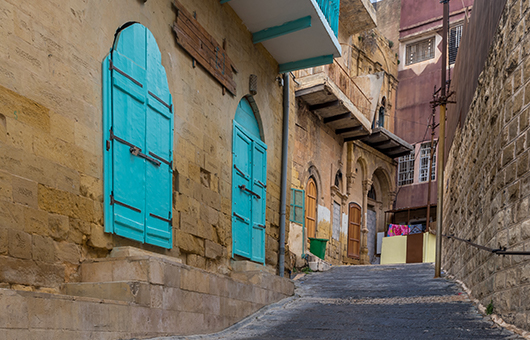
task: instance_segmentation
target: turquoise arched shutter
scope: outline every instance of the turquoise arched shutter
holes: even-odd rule
[[[167,82],[165,70],[161,64],[161,55],[155,40],[151,33],[147,30],[147,97],[146,132],[146,148],[149,156],[159,161],[159,166],[146,166],[146,242],[166,248],[172,248],[172,170],[173,122],[172,101]]]
[[[251,231],[252,223],[251,218],[252,196],[250,192],[252,184],[252,140],[246,135],[238,124],[234,121],[233,142],[232,196],[232,209],[233,213],[232,220],[233,246],[233,252],[244,257],[251,258]]]
[[[232,222],[233,254],[242,256],[261,263],[265,263],[265,228],[266,198],[267,146],[261,141],[259,127],[251,107],[246,99],[242,99],[239,104],[233,124],[233,158],[232,181]]]
[[[134,24],[120,31],[110,55],[104,60],[104,146],[105,230],[132,239],[168,248],[172,246],[171,206],[172,150],[173,123],[171,100],[164,69],[160,62],[160,53],[152,34],[141,24]]]
[[[253,142],[253,184],[252,191],[256,193],[257,195],[253,197],[252,213],[253,217],[252,234],[252,249],[251,260],[258,262],[265,262],[265,224],[266,202],[266,179],[267,163],[266,145],[260,141],[257,140]]]

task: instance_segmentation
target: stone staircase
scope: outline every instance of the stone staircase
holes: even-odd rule
[[[183,264],[177,259],[128,247],[114,249],[108,258],[87,260],[80,265],[81,282],[64,284],[60,295],[29,291],[18,291],[0,288],[0,321],[0,333],[7,331],[9,339],[30,339],[29,334],[38,334],[37,338],[56,339],[116,339],[211,333],[226,328],[267,305],[294,294],[294,281],[269,273],[268,267],[247,263],[236,263],[231,277],[209,272]],[[13,306],[18,306],[14,315],[8,316],[15,311]]]

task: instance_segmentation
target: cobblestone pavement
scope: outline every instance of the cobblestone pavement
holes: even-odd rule
[[[411,264],[387,266],[353,266],[335,267],[328,272],[308,274],[297,281],[296,296],[281,301],[263,309],[239,323],[219,333],[209,335],[185,337],[173,337],[164,339],[270,339],[523,339],[513,333],[497,326],[491,321],[480,314],[457,284],[444,279],[433,279],[434,269],[432,264]]]

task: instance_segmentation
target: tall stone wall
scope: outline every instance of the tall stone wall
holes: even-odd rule
[[[195,12],[198,22],[220,43],[226,38],[228,54],[239,71],[234,77],[237,87],[237,96],[223,93],[221,85],[201,67],[195,67],[189,55],[176,44],[172,26],[176,16],[171,0],[153,1],[137,1],[115,0],[97,5],[81,0],[65,2],[56,0],[30,1],[4,0],[0,5],[0,283],[38,287],[56,287],[62,283],[79,280],[78,267],[80,260],[105,256],[116,246],[133,246],[181,259],[185,264],[215,272],[227,273],[229,269],[232,250],[231,215],[232,123],[239,100],[248,93],[249,74],[258,75],[258,93],[254,98],[258,108],[268,150],[266,233],[266,265],[277,266],[280,213],[281,135],[282,89],[276,81],[278,65],[261,45],[254,45],[249,32],[229,5],[220,5],[218,0],[180,1],[191,12]],[[169,250],[146,245],[104,232],[103,219],[102,62],[112,46],[116,29],[128,21],[138,21],[152,32],[160,49],[175,110],[173,202],[173,249]]]
[[[529,170],[530,140],[529,119],[530,105],[530,36],[524,35],[530,22],[529,2],[522,0],[509,0],[504,10],[483,71],[478,80],[478,85],[464,124],[456,133],[446,167],[443,233],[457,236],[491,248],[506,247],[510,250],[530,250],[530,174]],[[472,295],[484,305],[493,304],[494,312],[501,315],[506,321],[528,330],[530,279],[530,258],[526,256],[497,256],[455,240],[443,239],[442,268],[463,281],[472,291]]]

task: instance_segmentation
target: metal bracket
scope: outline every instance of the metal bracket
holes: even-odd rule
[[[241,219],[242,221],[246,221],[246,219],[242,216],[234,212],[233,215],[237,218]]]
[[[130,209],[137,212],[141,213],[141,210],[136,208],[132,206],[119,201],[115,200],[113,194],[111,194],[110,197],[110,205],[116,204]]]
[[[171,224],[172,224],[172,219],[167,219],[151,213],[149,215],[154,218],[156,218],[163,221],[168,223]]]
[[[130,80],[137,85],[143,88],[143,85],[132,77],[116,67],[114,65],[112,61],[113,60],[109,60],[109,70],[114,70],[116,71],[125,77]]]

